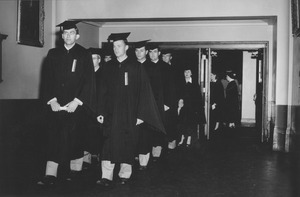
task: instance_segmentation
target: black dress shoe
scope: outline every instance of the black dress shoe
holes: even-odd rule
[[[120,178],[119,184],[120,183],[122,185],[124,185],[128,183],[129,179],[130,178]]]
[[[75,171],[71,170],[66,178],[67,181],[70,181],[79,180],[81,175],[82,171]]]
[[[100,178],[102,179],[97,180],[96,184],[104,187],[110,187],[112,185],[112,181],[104,178]]]
[[[159,159],[159,157],[153,157],[152,160],[153,162],[157,162]]]
[[[49,186],[54,185],[56,181],[56,177],[54,176],[47,175],[43,177],[44,178],[37,182],[38,185],[42,185]]]
[[[90,163],[84,162],[83,163],[82,169],[85,171],[90,169],[91,165]]]
[[[146,170],[147,168],[147,166],[139,166],[139,170],[142,171]]]

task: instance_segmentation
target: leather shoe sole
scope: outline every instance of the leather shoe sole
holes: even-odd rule
[[[56,181],[56,177],[52,176],[46,175],[43,179],[37,182],[38,185],[42,185],[49,186],[54,185]]]
[[[127,178],[120,178],[120,182],[118,182],[122,185],[124,185],[128,183],[129,179]]]
[[[111,181],[107,179],[103,178],[98,180],[97,180],[96,184],[104,187],[110,187],[112,185],[112,181]]]

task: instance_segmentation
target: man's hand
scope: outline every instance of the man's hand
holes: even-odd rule
[[[59,103],[56,101],[54,100],[50,102],[50,104],[52,111],[56,112],[59,111],[60,111],[60,107],[61,107]]]
[[[213,111],[216,107],[216,103],[212,104],[212,109]]]
[[[235,128],[235,123],[229,123],[229,128]]]
[[[104,120],[104,117],[101,115],[97,117],[97,121],[102,124],[103,124]]]
[[[74,100],[72,101],[66,105],[67,108],[67,112],[71,113],[75,112],[75,111],[77,108],[79,104],[77,101]]]
[[[142,124],[144,121],[140,119],[137,119],[136,125]]]
[[[164,111],[166,111],[170,108],[168,106],[164,105]]]

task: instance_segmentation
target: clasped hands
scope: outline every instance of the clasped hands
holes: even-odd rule
[[[77,101],[74,100],[70,102],[64,106],[60,106],[60,104],[56,101],[54,101],[50,102],[50,104],[52,111],[57,112],[57,111],[61,111],[63,110],[69,112],[67,113],[71,113],[75,112],[75,111],[77,108],[79,104]]]
[[[101,115],[97,117],[97,121],[102,124],[103,124],[104,120],[104,117]],[[144,122],[143,120],[137,118],[136,125],[138,125]]]

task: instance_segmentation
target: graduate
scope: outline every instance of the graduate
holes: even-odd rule
[[[104,138],[103,137],[103,131],[102,126],[97,120],[97,114],[93,109],[89,109],[89,116],[85,117],[87,118],[87,129],[85,137],[85,145],[83,169],[88,169],[91,165],[92,164],[98,164]],[[95,76],[96,88],[96,92],[99,91],[102,76],[103,64],[103,52],[101,48],[89,48],[88,50],[92,56],[94,68]]]
[[[139,127],[139,137],[137,154],[139,165],[139,170],[146,170],[147,168],[150,157],[150,153],[152,149],[152,140],[153,133],[157,132],[154,128],[150,127],[147,123],[142,123]],[[135,52],[137,60],[142,67],[147,68],[146,73],[148,74],[150,64],[149,66],[150,61],[147,58],[148,51],[147,44],[149,40],[145,40],[137,42],[134,44]],[[152,85],[154,78],[150,75],[147,76],[150,77],[150,84]],[[156,101],[156,99],[158,98],[154,97]],[[153,94],[156,95],[158,94]]]
[[[171,116],[170,111],[176,104],[175,84],[173,79],[172,72],[170,68],[170,65],[161,60],[160,57],[161,53],[160,48],[156,43],[150,43],[149,46],[149,55],[151,63],[145,67],[147,73],[150,79],[151,86],[154,93],[155,99],[163,121],[166,131],[166,135],[162,135],[162,133],[158,133],[156,132],[152,134],[154,134],[152,143],[153,147],[152,152],[152,159],[155,163],[161,156],[163,149],[167,147],[168,138],[171,136],[175,129],[173,126],[174,123]]]
[[[98,121],[104,125],[104,134],[107,138],[104,143],[103,147],[101,164],[102,176],[96,183],[107,188],[112,184],[115,165],[120,163],[120,169],[118,175],[120,184],[126,184],[130,178],[132,173],[132,166],[134,162],[138,140],[138,125],[144,122],[155,128],[161,132],[165,132],[163,125],[159,117],[159,113],[153,96],[148,78],[144,70],[136,60],[135,58],[131,59],[127,56],[127,51],[129,47],[127,39],[130,33],[114,33],[109,36],[108,41],[113,41],[113,48],[116,59],[112,59],[104,66],[103,77],[101,83],[100,93],[98,97]]]
[[[82,169],[83,159],[83,146],[82,139],[84,135],[85,128],[84,121],[86,115],[85,106],[91,109],[95,108],[95,102],[96,98],[95,91],[94,68],[91,56],[85,48],[75,42],[80,38],[78,27],[76,25],[77,21],[66,21],[56,26],[61,27],[62,37],[64,44],[56,48],[49,50],[45,62],[46,73],[44,77],[44,87],[42,87],[42,96],[48,112],[48,133],[47,160],[45,176],[38,184],[43,185],[50,185],[54,184],[58,175],[58,167],[66,165],[70,171],[66,177],[69,181],[75,176],[79,175]]]

